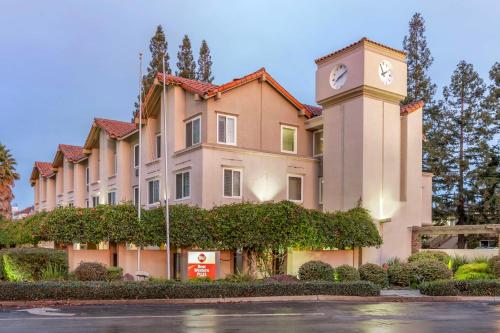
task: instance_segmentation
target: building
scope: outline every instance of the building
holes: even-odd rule
[[[137,116],[133,123],[95,118],[83,147],[60,145],[52,163],[35,162],[31,179],[35,192],[35,207],[36,211],[53,209],[56,205],[73,205],[82,207],[133,202],[147,208],[155,207],[165,200],[165,177],[168,173],[169,204],[185,203],[205,208],[240,201],[290,200],[309,208],[329,211],[350,209],[360,203],[369,210],[377,221],[384,243],[381,247],[343,251],[290,251],[288,257],[289,272],[294,273],[304,261],[316,258],[335,264],[381,263],[392,257],[407,257],[411,252],[411,227],[431,223],[431,197],[432,175],[422,172],[422,102],[400,107],[400,102],[406,95],[407,71],[404,52],[364,39],[316,60],[316,101],[320,106],[305,105],[296,99],[263,68],[253,73],[221,85],[215,85],[169,75],[158,74],[144,101],[141,138],[139,134]],[[134,247],[122,245],[92,245],[108,251],[82,254],[87,245],[76,245],[69,252],[76,261],[93,259],[124,267],[126,272],[134,272]],[[145,265],[156,275],[164,274],[165,252],[157,249]],[[163,144],[166,132],[168,147]]]
[[[30,206],[25,208],[21,210],[19,210],[17,206],[13,206],[12,219],[15,220],[20,220],[33,214],[34,214],[35,210],[34,211],[34,206]],[[13,208],[16,207],[15,209]]]

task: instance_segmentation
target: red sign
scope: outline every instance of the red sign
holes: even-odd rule
[[[205,278],[216,279],[216,259],[215,252],[188,252],[188,279],[199,278]]]

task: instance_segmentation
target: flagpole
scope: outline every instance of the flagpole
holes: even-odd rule
[[[138,170],[138,213],[137,211],[138,217],[139,222],[141,218],[141,209],[142,205],[141,196],[141,179],[142,171],[141,173],[142,161],[142,87],[142,53],[139,53],[139,96],[139,154],[138,163],[139,161]],[[137,246],[137,271],[139,272],[141,269],[141,250],[140,246]]]
[[[169,171],[168,170],[168,153],[167,124],[168,126],[167,117],[167,108],[166,104],[167,100],[166,95],[166,73],[165,54],[163,54],[163,104],[164,126],[164,146],[165,176],[164,193],[165,211],[166,237],[166,253],[167,275],[167,279],[170,280],[171,278],[171,264],[170,259],[171,255],[170,246],[170,224],[169,217],[168,178]]]

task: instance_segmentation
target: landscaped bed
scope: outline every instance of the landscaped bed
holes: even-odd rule
[[[425,295],[432,296],[500,296],[500,280],[472,280],[468,281],[446,280],[442,280],[440,281],[427,282],[419,285],[420,292]]]
[[[116,299],[178,299],[246,297],[273,296],[326,295],[359,296],[376,296],[380,295],[380,289],[375,284],[365,281],[360,281],[340,283],[319,281],[305,282],[263,282],[259,281],[253,282],[200,282],[192,283],[146,281],[142,282],[93,282],[71,281],[56,282],[47,281],[43,282],[8,282],[0,283],[0,301],[9,301],[20,300],[24,301],[43,300],[92,300],[101,299],[105,300]]]

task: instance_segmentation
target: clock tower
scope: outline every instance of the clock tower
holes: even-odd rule
[[[391,257],[405,258],[410,254],[411,234],[407,227],[421,224],[421,218],[417,216],[409,216],[406,208],[407,194],[408,190],[421,191],[421,187],[408,188],[408,142],[406,125],[401,117],[400,102],[406,97],[407,83],[407,69],[404,52],[363,38],[357,42],[316,60],[316,100],[323,108],[323,126],[324,140],[323,163],[323,207],[324,211],[346,210],[356,207],[359,203],[370,212],[375,219],[384,243],[380,249],[370,248],[363,249],[361,261],[380,263]],[[420,135],[411,149],[412,161],[418,163],[419,173],[414,172],[410,175],[421,180],[421,112],[420,117],[412,126],[412,132],[420,126]],[[405,250],[401,248],[404,241]]]

